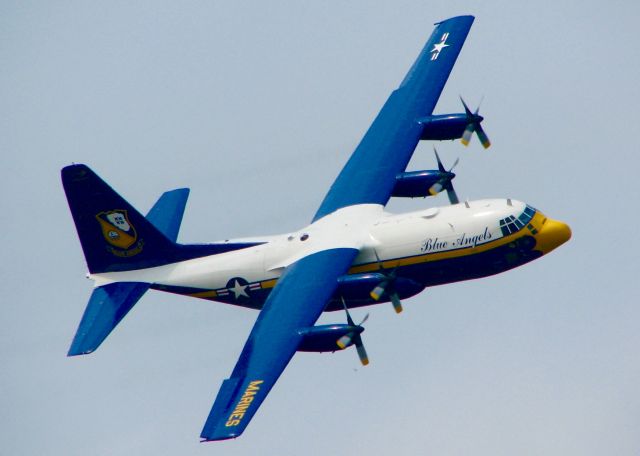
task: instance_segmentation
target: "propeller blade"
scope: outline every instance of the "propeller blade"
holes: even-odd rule
[[[475,124],[473,123],[469,123],[464,131],[464,132],[461,138],[461,141],[463,145],[468,146],[472,135],[475,130]]]
[[[480,124],[477,124],[475,129],[477,134],[478,138],[482,144],[485,149],[489,148],[491,145],[491,143],[488,137],[484,131]]]
[[[368,356],[361,339],[359,336],[356,340],[355,344],[358,356],[363,366],[369,365],[369,361]]]
[[[444,187],[443,186],[440,182],[437,182],[431,186],[428,191],[431,196],[435,196],[436,195],[442,191]]]
[[[446,171],[441,161],[437,150],[434,148],[439,170],[442,173],[450,173],[445,177],[444,177],[435,183],[428,189],[428,193],[432,196],[434,196],[441,192],[442,190],[447,189],[450,201],[455,205],[458,201],[457,196],[453,190],[452,184],[451,180],[456,176],[452,172],[455,167],[459,164],[460,158],[458,157],[448,171]],[[468,134],[468,139],[470,139],[472,132]],[[473,124],[469,124],[469,127],[473,127]]]
[[[459,200],[457,195],[452,185],[449,185],[446,190],[447,190],[447,193],[449,200],[452,205],[458,204]]]
[[[435,147],[434,148],[434,152],[436,156],[437,160],[438,167],[439,171],[444,172],[445,172],[445,169],[442,163]]]
[[[388,283],[388,281],[384,281],[379,284],[370,292],[370,296],[375,300],[379,300],[384,292],[386,287]]]
[[[343,307],[346,313],[347,319],[347,323],[351,326],[355,326],[355,325],[348,310],[346,303],[343,296],[341,296],[341,300],[343,305]]]
[[[397,314],[402,311],[402,307],[399,298],[397,294],[393,289],[393,282],[395,281],[397,265],[389,274],[384,274],[387,280],[384,280],[379,284],[370,292],[370,296],[376,301],[380,299],[382,295],[386,290],[388,286],[390,286],[389,295]],[[384,269],[376,250],[374,248],[374,253],[376,257],[380,270],[383,271]]]
[[[483,96],[474,113],[471,112],[464,100],[460,95],[460,99],[464,107],[468,123],[462,135],[461,142],[466,146],[468,146],[474,131],[476,132],[480,141],[485,149],[490,148],[491,143],[488,137],[482,128],[481,123],[483,119],[479,114],[480,106],[485,96]]]
[[[338,339],[336,343],[337,345],[340,349],[344,349],[348,347],[351,343],[353,335],[353,333],[349,333],[349,334],[344,335]]]
[[[467,117],[473,117],[473,115],[471,111],[470,110],[462,97],[463,96],[459,96],[462,103],[464,107]]]
[[[362,339],[359,333],[351,332],[340,337],[336,343],[340,349],[344,349],[351,345],[352,341],[355,344],[358,356],[363,366],[365,366],[369,364],[367,353],[363,345]],[[355,326],[348,310],[344,297],[340,297],[347,316],[348,325]],[[359,325],[360,326],[369,318],[369,314],[367,313]]]
[[[393,306],[394,309],[396,313],[400,313],[404,310],[403,309],[401,302],[397,293],[394,292],[390,294],[390,298],[392,302]]]

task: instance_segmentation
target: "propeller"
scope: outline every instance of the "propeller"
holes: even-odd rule
[[[471,112],[464,100],[460,96],[460,99],[464,107],[467,120],[467,125],[462,136],[461,141],[465,146],[468,146],[472,135],[475,132],[484,148],[487,149],[491,144],[490,140],[482,128],[481,123],[483,121],[483,117],[478,114],[479,110],[479,105],[474,113]]]
[[[459,157],[447,172],[444,167],[434,146],[434,151],[436,156],[439,170],[443,175],[443,177],[429,188],[429,193],[434,196],[441,192],[443,189],[447,191],[447,194],[451,204],[458,204],[459,200],[452,184],[452,180],[456,175],[451,171],[456,167],[459,162]]]
[[[365,366],[369,364],[369,361],[367,353],[364,347],[360,333],[354,331],[341,336],[336,343],[341,349],[345,349],[353,342],[356,348],[358,356],[362,365]],[[367,313],[361,322],[357,325],[354,324],[343,297],[342,298],[342,303],[346,313],[348,326],[362,326],[367,321],[369,314]]]
[[[385,292],[386,292],[390,299],[396,313],[401,313],[403,309],[400,299],[394,287],[394,283],[396,278],[396,269],[394,269],[389,273],[384,272],[383,266],[378,255],[376,250],[374,248],[374,253],[376,257],[379,269],[384,278],[370,293],[370,296],[376,301],[380,299]]]

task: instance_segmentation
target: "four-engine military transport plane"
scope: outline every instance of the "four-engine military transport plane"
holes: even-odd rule
[[[391,95],[332,186],[309,225],[294,233],[187,246],[176,242],[189,190],[183,188],[164,193],[145,218],[85,165],[71,165],[62,170],[62,182],[95,287],[69,351],[70,356],[93,352],[149,288],[258,309],[259,315],[229,379],[224,380],[200,436],[205,442],[240,436],[296,351],[333,351],[355,346],[363,364],[369,363],[361,339],[362,324],[355,324],[346,309],[390,301],[398,313],[402,310],[401,300],[419,293],[426,287],[492,275],[524,264],[551,251],[571,238],[569,226],[551,219],[525,203],[503,198],[459,203],[451,184],[453,173],[445,170],[438,157],[438,170],[406,172],[407,165],[419,141],[461,138],[467,144],[474,131],[486,148],[490,143],[480,124],[483,118],[467,108],[460,114],[431,115],[474,19],[465,15],[437,23],[431,37],[397,90]],[[421,197],[447,190],[452,205],[396,215],[383,211],[390,197]],[[323,311],[346,310],[347,324],[314,325]]]

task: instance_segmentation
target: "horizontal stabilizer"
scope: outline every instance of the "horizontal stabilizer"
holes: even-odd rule
[[[94,289],[68,353],[68,356],[87,354],[93,352],[105,339],[125,316],[148,289],[150,284],[134,282],[122,282],[105,285]]]
[[[172,242],[176,242],[178,234],[184,213],[189,192],[189,188],[183,188],[165,192],[161,196],[148,213],[145,218],[149,221],[163,234]]]

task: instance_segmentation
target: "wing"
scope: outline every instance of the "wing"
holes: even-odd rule
[[[359,204],[387,204],[394,186],[396,173],[404,171],[419,141],[423,128],[418,119],[431,115],[473,22],[473,16],[458,16],[437,24],[430,38],[398,89],[392,93],[371,126],[332,186],[314,217],[315,221],[343,207]]]
[[[238,437],[244,430],[296,351],[302,337],[299,331],[314,324],[322,312],[337,286],[337,278],[346,273],[358,252],[351,248],[340,248],[318,252],[301,259],[287,268],[266,301],[246,342],[239,359],[230,377],[224,381],[214,403],[201,435],[205,441],[220,440]]]

